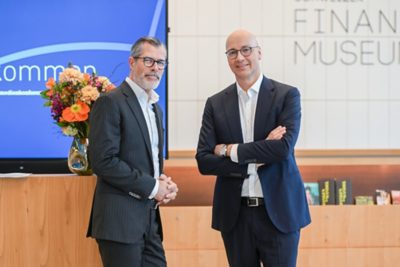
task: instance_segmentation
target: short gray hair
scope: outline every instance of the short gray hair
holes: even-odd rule
[[[146,36],[140,38],[132,45],[130,55],[132,57],[138,57],[141,55],[142,51],[143,44],[147,43],[155,47],[163,47],[166,51],[166,48],[164,44],[157,38],[155,37]]]

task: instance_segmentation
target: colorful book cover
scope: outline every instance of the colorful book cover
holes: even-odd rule
[[[390,194],[386,191],[385,190],[377,189],[375,194],[376,198],[376,204],[379,205],[390,205],[391,203],[391,199]]]
[[[327,179],[322,179],[318,181],[319,185],[320,195],[320,204],[323,205],[334,205],[335,203],[335,182],[333,178],[329,178]]]
[[[391,192],[392,204],[396,205],[400,205],[400,190],[391,190]]]
[[[305,182],[304,184],[306,195],[307,201],[309,205],[320,205],[319,186],[320,185],[316,182]]]
[[[374,205],[374,201],[372,196],[357,196],[353,199],[355,200],[355,204],[358,205]]]
[[[352,191],[352,184],[350,179],[337,179],[335,182],[335,203],[338,205],[349,205],[353,204]]]

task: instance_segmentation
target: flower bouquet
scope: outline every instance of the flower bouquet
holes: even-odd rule
[[[60,73],[58,81],[51,77],[46,83],[46,89],[40,93],[46,101],[44,105],[51,108],[51,115],[57,125],[61,127],[63,134],[74,138],[68,158],[68,165],[70,170],[75,173],[82,175],[92,174],[87,158],[86,151],[88,143],[89,125],[89,115],[92,105],[100,95],[115,88],[108,78],[94,74],[82,73],[78,70],[70,66]]]

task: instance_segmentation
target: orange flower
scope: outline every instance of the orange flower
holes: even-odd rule
[[[51,77],[51,79],[50,77],[46,83],[46,88],[49,90],[46,92],[46,96],[48,97],[51,97],[52,96],[54,92],[53,88],[55,84],[55,82],[54,78]]]
[[[83,75],[84,81],[89,82],[91,77],[92,76],[87,73],[84,73]]]
[[[62,119],[68,122],[73,122],[86,121],[88,118],[88,116],[90,109],[88,105],[80,101],[76,101],[78,102],[70,107],[68,107],[62,111]]]
[[[54,87],[55,83],[54,77],[53,79],[51,76],[51,79],[50,77],[46,83],[46,88],[48,89],[52,89]]]
[[[49,89],[46,93],[47,98],[48,97],[51,97],[52,96],[54,92],[53,89]]]

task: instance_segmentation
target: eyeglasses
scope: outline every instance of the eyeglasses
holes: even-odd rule
[[[238,50],[236,49],[231,49],[225,52],[225,53],[229,59],[236,59],[238,55],[239,50],[241,54],[241,55],[245,57],[246,57],[250,56],[254,48],[259,48],[259,46],[252,46],[254,47],[249,46],[245,46]]]
[[[154,58],[148,57],[133,57],[136,59],[142,59],[145,66],[148,67],[153,67],[156,62],[158,67],[160,70],[164,69],[167,65],[168,64],[166,60],[155,60]]]

